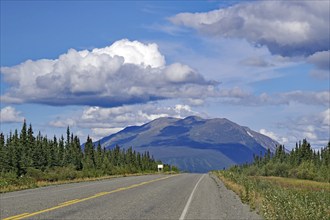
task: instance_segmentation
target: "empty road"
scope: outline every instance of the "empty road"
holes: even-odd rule
[[[0,199],[1,215],[1,219],[262,219],[258,215],[249,211],[249,207],[241,203],[236,195],[231,191],[227,190],[221,182],[208,174],[180,174],[178,175],[152,175],[118,178],[106,180],[53,186],[2,194]]]

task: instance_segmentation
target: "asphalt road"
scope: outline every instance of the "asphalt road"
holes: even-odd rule
[[[119,178],[100,181],[61,185],[1,194],[0,202],[1,212],[1,219],[262,219],[257,214],[250,212],[249,207],[242,204],[237,196],[231,191],[227,190],[219,180],[207,174],[181,174],[179,175],[153,175]]]

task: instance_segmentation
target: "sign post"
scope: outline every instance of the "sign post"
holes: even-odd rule
[[[163,166],[164,168],[163,164],[158,164],[158,172],[164,171],[163,170]]]

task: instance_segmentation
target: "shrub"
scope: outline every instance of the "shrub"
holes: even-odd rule
[[[297,171],[298,170],[297,174],[297,178],[302,179],[307,179],[311,180],[315,179],[317,171],[315,165],[310,161],[305,161],[298,167]]]
[[[26,169],[28,170],[27,171],[26,176],[29,177],[30,177],[36,180],[37,181],[39,181],[44,180],[45,176],[45,173],[44,172],[40,170],[35,168],[30,167]]]
[[[288,164],[284,163],[278,163],[274,165],[274,171],[273,175],[275,176],[288,177],[289,172],[287,171],[291,168],[290,167]]]

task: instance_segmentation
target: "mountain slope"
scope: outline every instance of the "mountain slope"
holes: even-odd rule
[[[266,152],[269,147],[273,151],[278,143],[270,138],[245,127],[239,125],[226,119],[217,118],[215,119],[204,119],[195,116],[191,116],[184,119],[170,118],[159,118],[141,126],[136,126],[128,127],[117,133],[104,138],[100,140],[102,147],[111,148],[117,144],[124,147],[128,147],[133,146],[134,150],[139,151],[144,151],[148,150],[154,157],[161,160],[166,163],[177,165],[180,169],[195,172],[205,172],[215,169],[222,169],[231,165],[244,163],[253,160],[253,154],[257,155]]]

